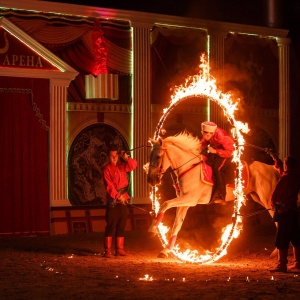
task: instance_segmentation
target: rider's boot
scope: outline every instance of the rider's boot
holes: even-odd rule
[[[288,249],[279,249],[278,252],[278,265],[273,269],[268,270],[271,272],[278,272],[285,273],[287,272],[287,268],[288,258],[287,260],[288,254]]]
[[[221,172],[222,171],[217,171],[215,175],[215,186],[213,195],[210,203],[213,203],[226,204],[225,197],[226,199],[226,188],[225,181]]]
[[[300,247],[293,247],[294,259],[295,259],[294,263],[290,268],[289,266],[289,271],[300,272]]]

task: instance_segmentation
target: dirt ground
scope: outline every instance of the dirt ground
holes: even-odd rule
[[[130,255],[126,257],[115,257],[108,259],[101,257],[103,233],[96,233],[43,237],[0,238],[0,299],[187,299],[299,299],[300,293],[300,274],[295,273],[279,274],[270,273],[268,269],[276,265],[276,258],[268,257],[274,248],[275,229],[265,225],[246,226],[240,236],[231,243],[228,249],[228,254],[215,263],[207,265],[193,264],[182,262],[174,258],[163,259],[156,256],[162,248],[158,238],[149,238],[146,232],[126,232],[125,248]],[[289,262],[292,263],[292,254],[290,253]]]

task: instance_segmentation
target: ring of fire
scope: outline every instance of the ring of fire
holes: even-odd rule
[[[235,179],[235,184],[234,197],[235,195],[232,223],[223,228],[222,243],[220,247],[213,254],[199,255],[197,250],[188,250],[183,253],[177,244],[171,252],[171,254],[180,260],[193,263],[206,264],[215,262],[227,253],[227,248],[233,239],[237,238],[242,228],[242,220],[239,214],[240,209],[244,202],[245,198],[243,191],[243,181],[241,177],[243,166],[241,160],[241,155],[244,148],[244,139],[241,133],[249,131],[248,126],[235,119],[234,113],[237,109],[238,102],[233,103],[231,94],[223,93],[217,89],[216,81],[209,73],[209,66],[203,54],[200,58],[199,74],[187,78],[185,85],[177,86],[170,105],[164,112],[157,125],[154,135],[154,139],[159,139],[161,130],[166,119],[173,109],[180,103],[190,98],[205,97],[209,100],[213,101],[219,105],[223,110],[224,114],[232,126],[232,134],[235,140],[235,148],[232,161],[236,163],[237,175]],[[168,243],[165,233],[165,226],[161,223],[158,227],[158,235],[164,248]],[[152,208],[157,213],[160,205],[157,199],[157,187],[153,187],[152,194]]]

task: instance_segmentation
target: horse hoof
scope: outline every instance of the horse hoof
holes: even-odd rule
[[[158,255],[157,257],[160,258],[167,258],[169,256],[168,253],[170,250],[168,248],[164,248]]]
[[[168,256],[169,255],[163,252],[160,252],[157,257],[160,258],[167,258]]]

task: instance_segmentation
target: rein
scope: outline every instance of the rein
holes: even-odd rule
[[[148,145],[142,145],[144,146],[140,146],[127,150],[130,151],[134,151],[141,148],[149,148],[152,146]]]
[[[176,168],[173,167],[173,162],[167,150],[167,149],[162,148],[158,150],[162,150],[165,151],[166,154],[171,166],[171,170],[163,172],[160,172],[162,175],[168,173],[175,173],[173,172],[180,169],[180,168],[188,163],[198,157],[200,157],[201,154],[197,155]],[[178,174],[177,180],[179,180],[179,179],[190,171],[197,166],[203,161],[201,159],[201,161],[197,163],[192,165],[191,167],[184,171],[180,174]],[[173,177],[172,177],[174,184],[175,184]]]
[[[180,174],[179,173],[178,180],[182,177],[187,173],[197,166],[203,162],[201,161],[197,163],[192,165],[191,167]]]
[[[171,167],[171,170],[169,171],[164,172],[160,172],[162,175],[168,173],[170,173],[172,181],[173,181],[173,185],[177,195],[178,196],[180,192],[180,188],[178,182],[181,177],[182,177],[194,168],[199,165],[202,161],[201,159],[201,161],[197,163],[192,165],[191,167],[184,171],[180,174],[178,174],[177,179],[174,171],[175,171],[179,169],[183,166],[185,165],[192,160],[200,156],[201,155],[195,155],[195,157],[189,160],[180,166],[176,168],[173,167],[173,162],[167,150],[168,149],[162,149],[166,154],[168,159],[169,159]]]
[[[165,151],[170,162],[171,166],[172,167],[170,171],[166,171],[161,173],[161,174],[165,174],[168,173],[173,172],[180,169],[182,167],[191,161],[198,157],[200,157],[201,154],[197,155],[195,155],[195,157],[190,159],[181,165],[176,168],[173,167],[173,164],[171,159],[167,151],[167,149],[161,149]],[[198,163],[191,166],[193,167],[191,167],[182,173],[183,174],[184,172],[184,174],[186,173],[198,165],[202,162],[202,160]],[[179,173],[178,177],[182,177],[181,173],[180,175]]]
[[[245,146],[251,147],[256,149],[261,150],[267,153],[268,154],[270,154],[271,151],[273,153],[278,155],[280,154],[274,152],[274,149],[270,148],[262,147],[252,144],[245,142],[244,145]]]
[[[185,175],[190,171],[203,162],[203,160],[201,160],[197,163],[194,164],[186,170],[184,171],[180,174],[179,173],[176,179],[175,171],[178,170],[185,165],[196,158],[200,158],[200,155],[202,154],[196,155],[193,153],[191,153],[195,155],[196,156],[192,158],[185,162],[181,165],[175,168],[172,160],[166,148],[162,148],[156,149],[157,150],[164,151],[170,163],[171,169],[163,172],[162,167],[162,163],[160,167],[158,166],[150,165],[152,168],[159,169],[159,172],[161,176],[167,173],[170,173],[171,178],[173,182],[173,186],[176,192],[177,196],[179,195],[180,191],[179,183],[178,183],[180,178],[181,178]]]
[[[246,214],[238,214],[236,213],[232,218],[232,219],[236,219],[237,216],[240,216],[246,218],[244,217],[249,217],[263,213],[267,211],[272,210],[272,208],[264,208],[266,209],[258,210],[258,211]]]

